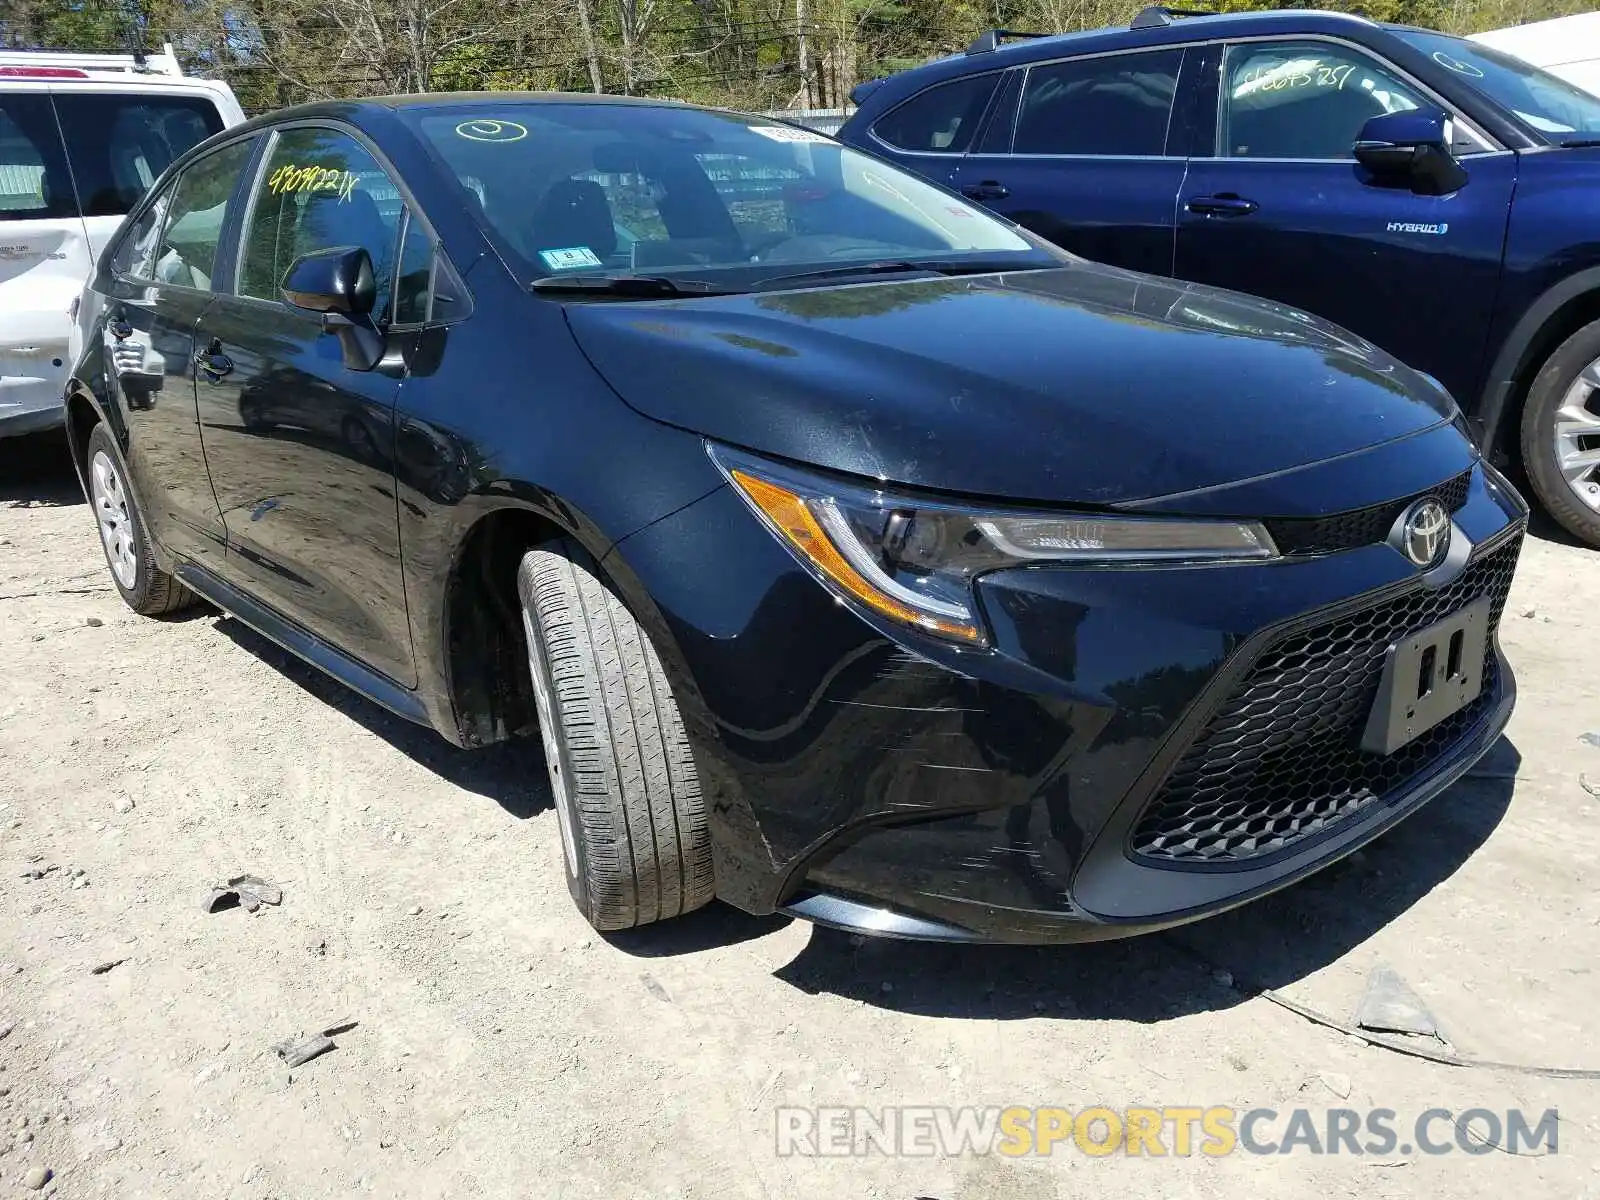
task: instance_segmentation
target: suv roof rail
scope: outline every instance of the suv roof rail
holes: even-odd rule
[[[0,66],[81,71],[182,77],[184,73],[170,43],[166,43],[160,53],[101,53],[35,50],[0,50]]]
[[[1004,39],[1032,39],[1053,36],[1047,33],[1016,31],[996,28],[987,30],[966,47],[965,54],[969,55],[992,52],[997,49]]]
[[[1143,29],[1169,26],[1173,18],[1186,17],[1217,16],[1221,14],[1212,10],[1186,9],[1161,6],[1148,6],[1140,11],[1130,23],[1129,29]]]

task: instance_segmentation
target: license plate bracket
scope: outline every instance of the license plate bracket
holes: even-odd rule
[[[1491,601],[1486,595],[1446,618],[1389,646],[1379,687],[1362,739],[1362,750],[1389,755],[1471,703],[1482,691]]]

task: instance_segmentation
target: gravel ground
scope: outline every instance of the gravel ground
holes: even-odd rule
[[[1596,1021],[1599,813],[1600,749],[1579,736],[1600,728],[1593,598],[1600,593],[1600,557],[1541,536],[1527,546],[1503,633],[1522,691],[1509,736],[1479,771],[1358,857],[1272,899],[1170,935],[1069,949],[957,948],[858,940],[781,919],[756,920],[717,905],[675,924],[607,940],[592,934],[567,900],[537,746],[464,753],[352,696],[213,609],[152,621],[127,612],[112,588],[86,507],[53,437],[0,445],[0,1193],[71,1197],[854,1197],[1029,1200],[1124,1193],[1170,1197],[1600,1196],[1600,1083],[1422,1062],[1315,1024],[1259,995],[1263,987],[1348,1022],[1374,967],[1388,963],[1432,1010],[1456,1054],[1508,1063],[1600,1069]],[[1092,1156],[779,1157],[777,1106],[1232,1105],[1238,1109],[1393,1108],[1402,1134],[1424,1109],[1560,1110],[1558,1154],[1480,1154]],[[206,913],[200,904],[211,882],[245,871],[282,885],[281,907]],[[271,1052],[274,1042],[353,1020],[332,1051],[290,1071]]]

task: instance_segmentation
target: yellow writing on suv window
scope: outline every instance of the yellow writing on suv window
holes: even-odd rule
[[[350,171],[316,166],[300,166],[290,163],[280,167],[273,172],[268,181],[269,188],[274,194],[309,193],[335,193],[341,202],[349,199],[357,183],[357,176]]]

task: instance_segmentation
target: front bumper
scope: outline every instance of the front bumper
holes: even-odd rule
[[[783,910],[831,925],[910,938],[1038,942],[1089,940],[1142,932],[1215,914],[1303,877],[1377,836],[1456,780],[1500,735],[1512,708],[1515,685],[1494,638],[1527,515],[1515,494],[1488,480],[1478,467],[1456,518],[1456,535],[1474,544],[1469,561],[1423,575],[1383,543],[1292,561],[1178,569],[1026,568],[986,576],[978,589],[996,644],[974,653],[873,624],[824,593],[725,488],[624,542],[613,552],[646,590],[710,803],[719,896],[754,913]],[[1395,769],[1360,773],[1343,740],[1351,713],[1363,716],[1376,688],[1371,639],[1410,633],[1486,593],[1494,608],[1484,688],[1478,700]],[[1330,678],[1283,680],[1289,709],[1304,700],[1304,729],[1287,720],[1262,732],[1271,760],[1251,760],[1216,800],[1230,850],[1203,860],[1161,850],[1148,825],[1155,813],[1171,824],[1218,722],[1256,737],[1233,701],[1260,682],[1271,653],[1352,625],[1367,639],[1336,650],[1348,658]],[[1345,784],[1316,777],[1318,765],[1352,776]]]

